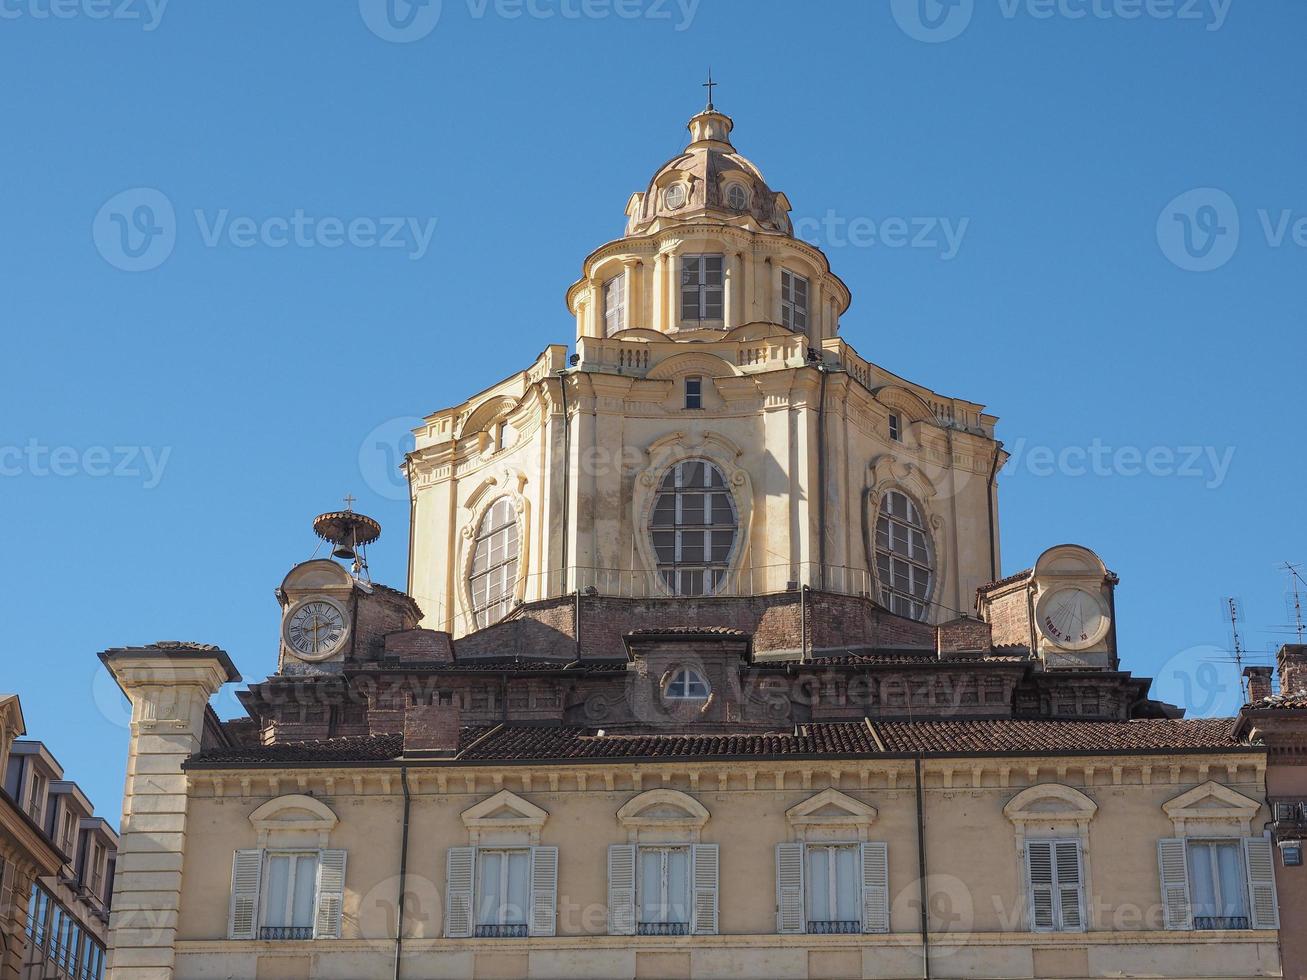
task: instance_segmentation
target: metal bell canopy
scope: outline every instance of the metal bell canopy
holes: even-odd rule
[[[352,510],[352,498],[346,497],[347,510],[320,514],[313,520],[313,529],[320,538],[332,545],[332,557],[353,562],[353,569],[356,574],[367,569],[364,549],[381,535],[381,526],[376,520]]]

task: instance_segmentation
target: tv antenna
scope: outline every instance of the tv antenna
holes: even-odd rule
[[[1302,564],[1294,564],[1286,561],[1282,567],[1289,573],[1296,633],[1297,637],[1297,642],[1300,646],[1304,641],[1304,634],[1307,628],[1304,623],[1302,600],[1302,590],[1307,584],[1300,570]]]
[[[1243,672],[1244,653],[1238,625],[1243,619],[1243,614],[1240,602],[1235,597],[1227,597],[1226,602],[1232,630],[1233,644],[1233,659],[1237,672],[1244,702],[1248,700],[1247,682]]]

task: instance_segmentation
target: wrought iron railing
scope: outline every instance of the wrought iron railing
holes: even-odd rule
[[[643,936],[684,936],[689,934],[689,922],[639,922],[637,928],[637,934]]]
[[[313,927],[268,927],[260,927],[259,936],[260,940],[308,940],[313,938]]]
[[[474,938],[524,938],[528,936],[528,926],[524,924],[487,924],[474,926]]]
[[[1245,916],[1194,916],[1194,928],[1201,930],[1237,930],[1250,928],[1249,918]]]
[[[812,934],[851,934],[861,932],[861,923],[856,920],[808,920],[807,925],[807,933]]]

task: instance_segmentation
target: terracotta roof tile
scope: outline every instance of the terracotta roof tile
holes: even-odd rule
[[[1221,749],[1239,744],[1233,734],[1235,718],[1207,719],[1142,719],[1118,722],[1031,720],[881,722],[874,725],[888,751],[962,752],[1138,750],[1143,751],[1194,748]]]
[[[632,630],[625,635],[633,637],[640,636],[672,635],[685,636],[717,636],[746,638],[752,635],[746,631],[732,627],[718,626],[673,625],[658,627],[645,627]]]
[[[1267,698],[1249,704],[1250,709],[1261,709],[1284,710],[1307,708],[1307,691],[1301,690],[1287,693],[1282,692]]]

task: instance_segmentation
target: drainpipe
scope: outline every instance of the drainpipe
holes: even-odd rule
[[[563,586],[559,593],[566,591],[567,577],[570,494],[570,428],[567,389],[567,377],[569,372],[565,369],[560,369],[557,373],[560,383],[561,399],[563,419],[563,466],[562,475],[561,558],[563,581]]]
[[[999,576],[997,567],[996,548],[994,492],[995,482],[999,457],[1002,450],[1002,442],[996,442],[995,451],[987,485],[988,527],[989,531],[989,544],[991,575],[990,581],[997,581]]]
[[[402,956],[406,887],[406,876],[411,803],[411,798],[408,781],[408,767],[401,766],[401,783],[404,799],[399,877],[399,892],[397,904],[397,927],[393,979],[400,980]]]
[[[826,587],[826,449],[825,403],[828,369],[822,364],[817,364],[817,370],[820,375],[820,387],[818,411],[818,433],[817,444],[818,468],[817,481],[818,503],[818,543],[819,587],[824,591]]]
[[[807,617],[807,597],[809,589],[808,585],[804,584],[800,589],[801,634],[800,638],[801,644],[801,662],[806,662],[808,658]]]
[[[924,825],[924,811],[922,765],[922,755],[919,751],[914,759],[917,820],[917,833],[919,877],[920,930],[923,956],[923,977],[927,980],[931,978],[929,946],[929,917],[927,878],[927,864]]]

